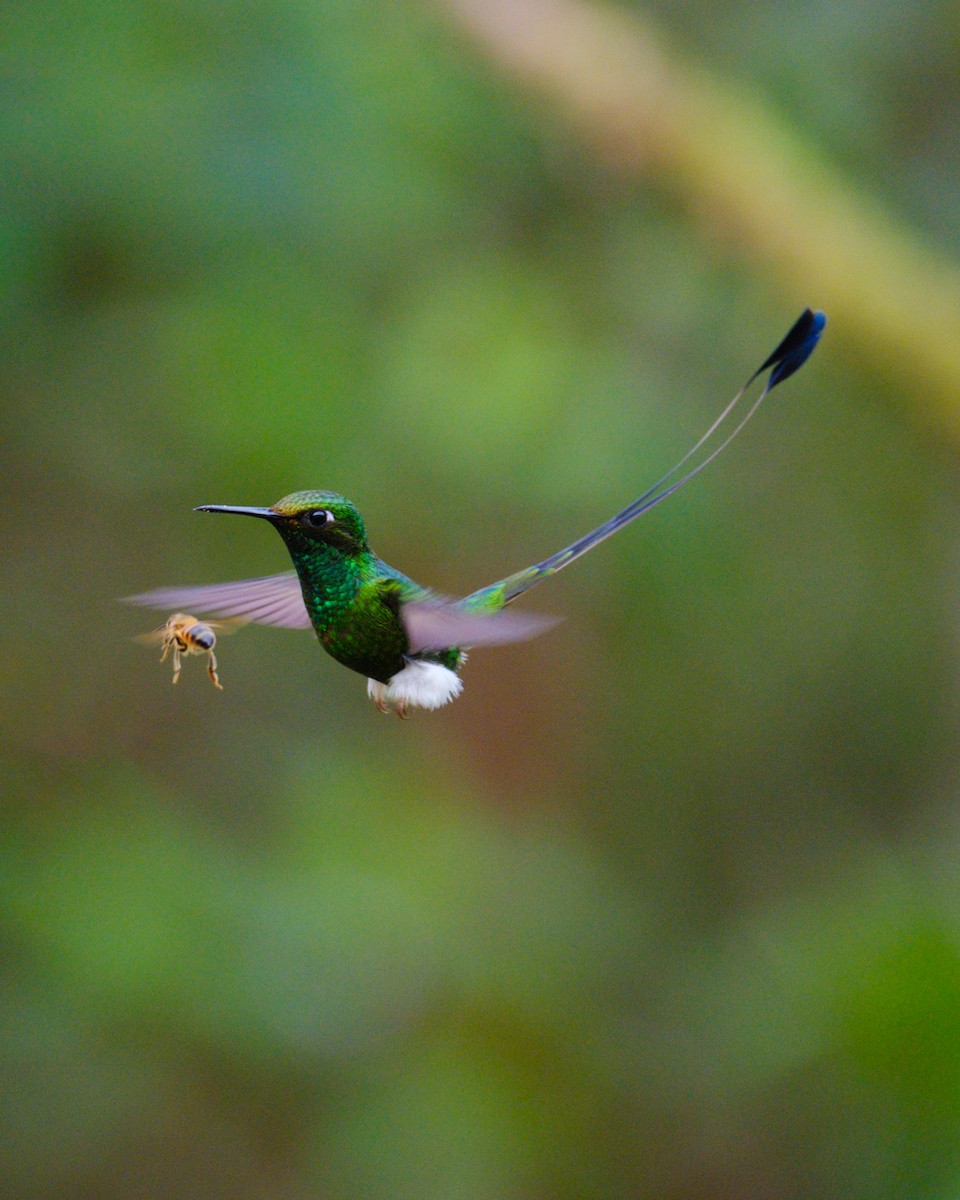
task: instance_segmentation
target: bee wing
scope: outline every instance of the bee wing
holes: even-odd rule
[[[163,641],[167,631],[166,626],[162,626],[152,631],[134,636],[133,640],[141,644],[148,645],[160,645]]]
[[[311,622],[304,603],[298,577],[294,571],[277,575],[211,585],[161,588],[124,598],[125,602],[161,610],[181,609],[219,618],[236,619],[237,624],[251,622],[293,629],[310,629]]]
[[[401,611],[411,653],[434,651],[455,647],[471,647],[506,644],[526,640],[537,636],[558,623],[559,618],[533,613],[498,611],[488,613],[466,610],[457,603],[438,599],[411,601],[402,606]]]
[[[207,625],[219,635],[222,634],[228,635],[235,632],[239,629],[251,622],[251,618],[239,616],[222,619],[214,619],[206,620],[202,623]]]

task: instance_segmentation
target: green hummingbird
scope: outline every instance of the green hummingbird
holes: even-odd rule
[[[463,687],[459,674],[467,648],[516,642],[539,634],[556,622],[556,618],[504,610],[522,593],[562,569],[641,514],[667,498],[705,468],[739,433],[771,389],[799,369],[815,348],[826,323],[825,314],[807,309],[701,438],[666,475],[623,510],[558,553],[457,600],[441,597],[385,563],[370,548],[363,519],[355,504],[339,493],[319,490],[296,491],[268,507],[201,505],[196,511],[240,514],[267,520],[283,538],[296,570],[277,575],[207,586],[162,588],[127,598],[130,602],[157,609],[174,609],[289,628],[313,628],[323,648],[337,661],[368,678],[368,693],[382,713],[392,706],[401,717],[412,707],[435,709],[458,697]],[[721,429],[753,382],[770,367],[772,372],[759,396],[732,429],[687,473],[675,480],[676,473]]]

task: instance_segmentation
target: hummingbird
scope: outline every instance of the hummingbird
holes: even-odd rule
[[[313,629],[324,650],[340,663],[368,678],[368,694],[382,713],[393,709],[403,718],[411,708],[437,709],[456,698],[463,689],[459,673],[469,648],[517,642],[544,632],[557,618],[505,609],[522,594],[568,565],[685,485],[721,453],[747,423],[770,391],[799,369],[814,351],[826,324],[826,314],[806,308],[782,340],[690,450],[650,488],[614,516],[553,555],[457,600],[444,597],[417,583],[379,558],[369,546],[364,520],[355,504],[340,493],[322,490],[295,491],[268,507],[201,505],[195,511],[242,515],[267,521],[281,534],[295,570],[276,575],[212,585],[162,588],[125,598],[132,603],[156,609],[174,609],[294,629]],[[730,430],[722,429],[752,384],[767,370],[771,372],[760,394]],[[701,450],[701,460],[680,477],[676,475]],[[720,444],[707,445],[716,434]]]

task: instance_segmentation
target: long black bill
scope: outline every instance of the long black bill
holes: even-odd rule
[[[278,514],[270,508],[262,507],[204,505],[196,507],[193,511],[245,515],[262,518],[273,521],[278,520]]]

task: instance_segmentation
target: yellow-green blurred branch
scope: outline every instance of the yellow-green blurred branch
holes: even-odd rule
[[[924,419],[960,442],[960,274],[841,178],[797,134],[777,120],[755,96],[685,62],[656,36],[649,23],[634,15],[573,0],[444,0],[446,6],[490,56],[524,85],[546,97],[555,111],[612,167],[632,176],[656,175],[672,190],[709,236],[740,257],[754,258],[794,295],[829,312],[836,334],[849,338],[919,400]]]

